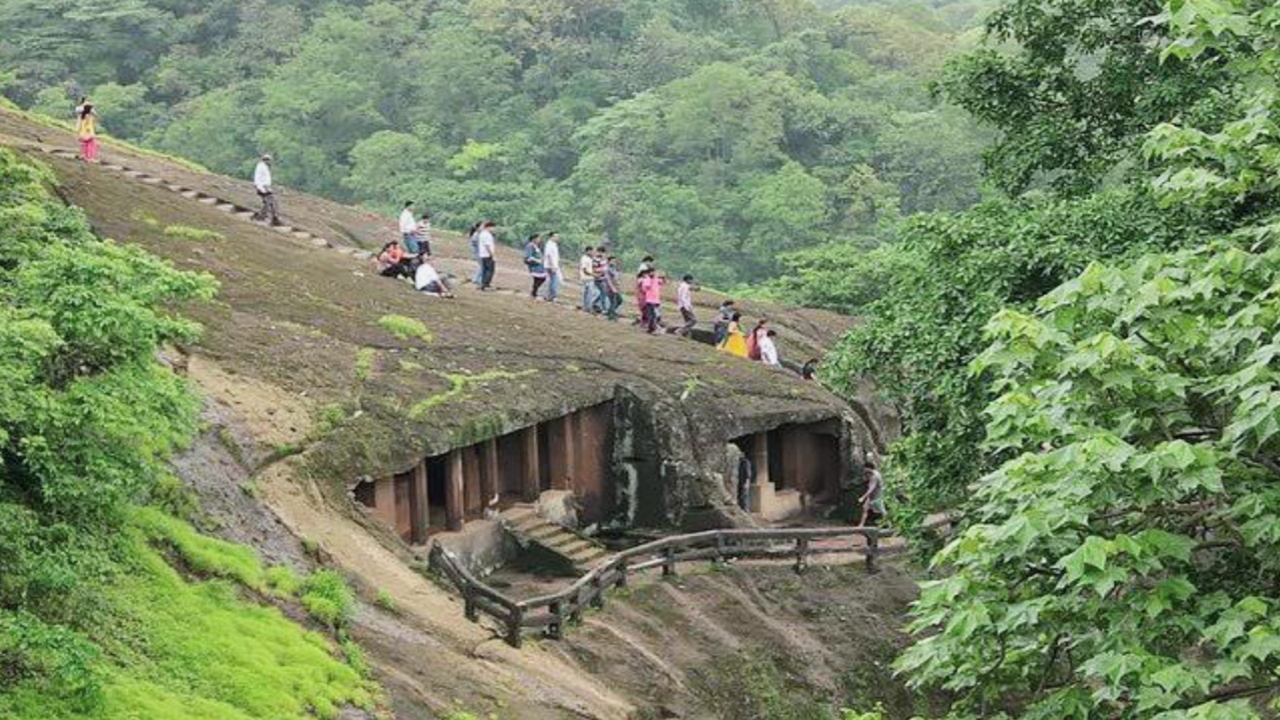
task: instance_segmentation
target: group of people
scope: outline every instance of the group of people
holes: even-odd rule
[[[448,285],[432,263],[429,212],[415,217],[412,202],[405,202],[398,222],[402,240],[387,242],[377,257],[378,271],[382,276],[412,278],[418,290],[441,297],[453,297]],[[637,314],[634,323],[649,334],[668,333],[690,337],[698,323],[692,294],[698,289],[693,275],[684,274],[676,290],[676,304],[680,317],[679,325],[669,326],[663,321],[663,292],[668,280],[651,256],[645,256],[638,267],[634,286]],[[623,304],[623,271],[620,259],[602,246],[585,246],[577,264],[577,276],[582,288],[580,310],[617,321]],[[733,300],[722,301],[713,328],[713,344],[723,352],[776,367],[782,365],[776,341],[777,332],[761,318],[748,334],[742,328],[742,316]],[[558,232],[530,234],[524,241],[523,262],[530,277],[529,298],[556,303],[565,275]],[[477,266],[470,282],[480,291],[491,291],[496,267],[495,222],[486,220],[473,225],[468,233],[471,254]],[[799,372],[806,379],[814,379],[817,360],[811,358]]]

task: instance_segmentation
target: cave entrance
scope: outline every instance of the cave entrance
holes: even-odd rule
[[[785,424],[772,429],[737,438],[732,442],[751,459],[752,481],[749,501],[750,511],[771,520],[781,519],[801,512],[805,507],[815,504],[834,504],[838,502],[842,477],[848,473],[847,461],[841,451],[842,425],[838,418],[810,423]]]
[[[515,504],[536,502],[545,491],[571,491],[580,509],[579,519],[584,525],[603,521],[614,509],[615,488],[611,470],[613,447],[613,403],[609,402],[581,409],[566,415],[424,459],[417,467],[391,477],[358,484],[353,490],[353,497],[408,543],[423,543],[431,533],[447,530],[460,530],[466,522],[484,517],[488,511],[500,511]]]

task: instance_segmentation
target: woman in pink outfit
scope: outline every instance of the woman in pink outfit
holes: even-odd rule
[[[87,162],[96,162],[98,148],[96,134],[96,115],[91,104],[85,103],[81,109],[76,121],[76,131],[81,150],[80,157]]]

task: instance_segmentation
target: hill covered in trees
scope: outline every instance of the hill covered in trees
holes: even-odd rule
[[[66,118],[77,94],[92,95],[108,132],[198,161],[216,171],[244,175],[260,151],[276,154],[278,182],[387,210],[410,198],[433,210],[437,223],[461,229],[483,215],[501,220],[509,237],[554,228],[580,241],[608,238],[631,264],[650,251],[675,272],[694,271],[706,282],[724,285],[774,276],[781,254],[841,239],[872,247],[899,215],[916,211],[964,209],[979,198],[981,133],[963,112],[934,99],[927,86],[991,2],[823,2],[804,0],[586,0],[466,0],[353,2],[136,0],[104,6],[77,0],[5,0],[0,3],[0,27],[23,29],[0,40],[0,88],[21,105]]]

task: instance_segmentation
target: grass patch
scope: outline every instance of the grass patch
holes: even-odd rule
[[[378,322],[379,326],[402,341],[413,339],[418,339],[428,344],[434,340],[433,335],[421,321],[401,315],[389,314],[381,317]]]
[[[355,374],[357,379],[361,381],[367,381],[372,375],[378,352],[376,349],[366,347],[361,349],[357,352],[355,364]]]
[[[220,241],[225,239],[225,236],[221,233],[214,231],[182,225],[169,225],[164,228],[163,233],[167,236],[196,242],[211,241]]]
[[[537,373],[536,368],[517,372],[494,370],[479,374],[468,374],[464,373],[448,374],[444,376],[450,382],[450,388],[444,392],[433,395],[415,404],[409,411],[410,419],[419,419],[431,410],[464,396],[471,388],[481,386],[492,382],[526,377]]]
[[[376,594],[374,601],[377,606],[389,612],[394,613],[398,613],[398,605],[393,597],[384,589],[379,589]]]
[[[202,576],[232,579],[251,589],[258,591],[266,591],[266,578],[260,561],[252,549],[199,534],[188,524],[154,508],[139,508],[133,514],[132,523],[146,539],[153,543],[173,549],[194,572]]]
[[[334,718],[345,704],[375,710],[375,691],[356,669],[341,662],[330,639],[295,625],[276,608],[245,601],[232,583],[222,580],[188,583],[148,544],[149,530],[173,531],[172,526],[144,517],[145,528],[131,527],[132,540],[126,543],[125,571],[107,581],[101,611],[83,632],[104,651],[98,701],[87,709],[34,683],[18,681],[0,693],[0,717],[36,720],[233,720]]]
[[[158,228],[160,224],[158,220],[153,216],[143,211],[136,211],[129,216],[133,220],[151,228]]]

